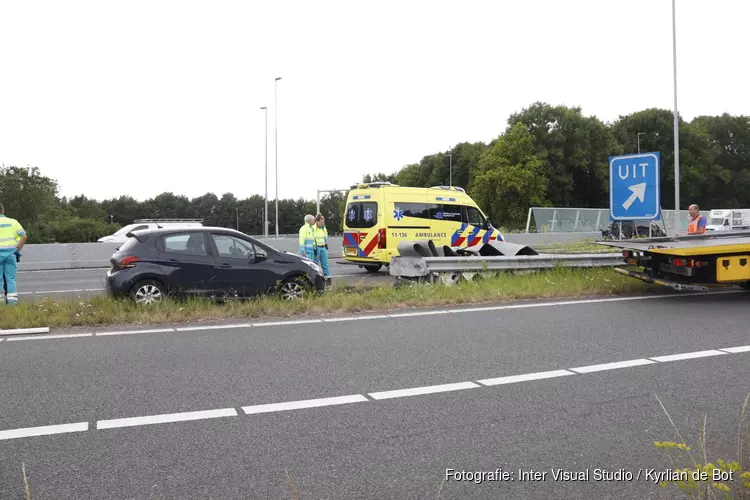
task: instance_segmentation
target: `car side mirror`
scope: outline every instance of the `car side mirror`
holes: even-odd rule
[[[261,255],[257,254],[250,260],[253,262],[259,262],[263,261],[267,259],[267,256],[265,255]]]

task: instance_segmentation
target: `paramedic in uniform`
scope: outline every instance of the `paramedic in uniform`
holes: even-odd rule
[[[689,206],[689,214],[690,216],[688,230],[688,234],[701,234],[705,233],[706,229],[707,222],[705,217],[700,214],[698,205],[694,204]]]
[[[315,240],[315,248],[317,260],[322,269],[327,284],[331,284],[331,281],[328,264],[328,233],[325,224],[325,219],[323,215],[319,213],[315,218],[314,236]]]
[[[303,226],[299,230],[299,253],[304,256],[312,260],[316,260],[315,257],[314,228],[315,216],[308,214],[305,217]]]
[[[3,304],[14,305],[18,302],[18,296],[16,282],[16,274],[19,260],[21,255],[20,252],[27,240],[27,236],[21,224],[17,220],[4,216],[4,206],[0,202],[0,272],[4,281],[4,291]]]

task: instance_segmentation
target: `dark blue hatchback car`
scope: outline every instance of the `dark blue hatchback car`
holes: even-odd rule
[[[248,298],[263,295],[276,294],[284,299],[297,299],[314,290],[322,292],[325,288],[325,279],[317,263],[303,256],[279,251],[241,232],[225,228],[208,227],[147,229],[128,233],[129,238],[110,259],[111,266],[106,277],[107,292],[112,296],[129,297],[138,304],[149,304],[163,300],[166,296],[197,296],[221,299]]]

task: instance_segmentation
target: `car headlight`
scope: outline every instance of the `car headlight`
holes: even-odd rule
[[[319,273],[321,272],[321,270],[317,263],[314,262],[309,260],[303,260],[304,262],[314,270]]]

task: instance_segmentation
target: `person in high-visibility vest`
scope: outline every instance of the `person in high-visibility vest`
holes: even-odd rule
[[[323,271],[327,284],[330,284],[331,281],[328,264],[328,233],[325,224],[325,219],[322,214],[318,214],[315,219],[315,225],[314,232],[317,260]]]
[[[692,204],[688,209],[690,217],[688,228],[688,234],[701,234],[705,233],[706,229],[707,221],[705,217],[700,214],[698,205]]]
[[[312,260],[315,260],[314,228],[315,217],[309,214],[305,216],[305,217],[303,226],[299,229],[299,253],[307,257]]]
[[[18,301],[18,297],[16,281],[17,268],[21,255],[21,250],[27,240],[27,236],[25,230],[17,220],[5,216],[4,207],[0,202],[0,269],[4,283],[4,298],[3,303],[9,305],[15,305]]]

